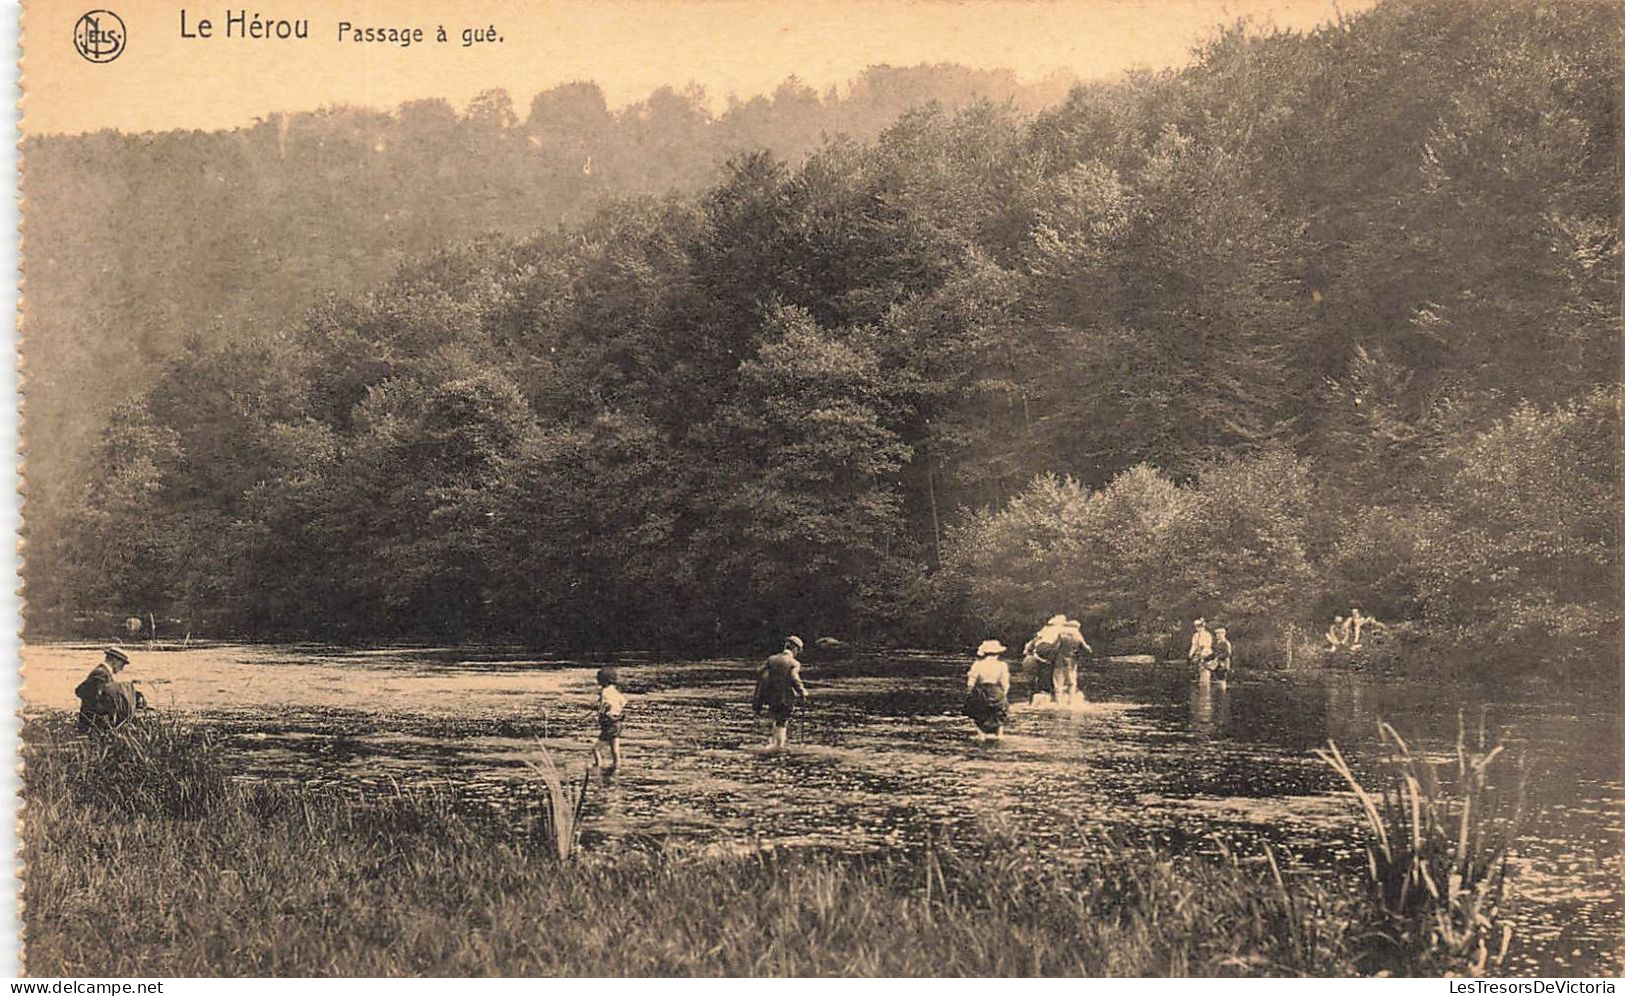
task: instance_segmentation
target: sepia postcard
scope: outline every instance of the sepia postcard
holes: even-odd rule
[[[17,723],[18,973],[34,978],[365,977],[1561,977],[1601,994],[1625,968],[1625,734],[1621,706],[1621,92],[1625,5],[1601,0],[266,0],[22,0],[19,129],[22,689]]]

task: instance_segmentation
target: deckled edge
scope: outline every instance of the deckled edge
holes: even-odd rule
[[[16,541],[12,557],[13,583],[5,614],[10,626],[0,627],[15,665],[11,672],[11,707],[7,712],[13,761],[9,771],[7,789],[15,817],[3,825],[11,827],[11,865],[5,878],[12,891],[10,934],[15,942],[1,949],[0,973],[19,978],[24,972],[26,945],[24,926],[24,889],[27,869],[22,848],[24,825],[22,726],[22,689],[25,678],[22,654],[24,596],[22,567],[26,553],[23,526],[23,507],[27,497],[24,476],[26,449],[23,435],[24,327],[24,299],[22,186],[23,156],[22,120],[25,112],[23,24],[23,2],[16,2],[2,29],[15,43],[15,96],[6,124],[10,130],[14,157],[12,211],[11,271],[15,280],[10,290],[15,308],[13,362],[7,373],[5,389],[11,397],[9,429],[10,451],[16,456],[9,466],[11,488],[5,489],[10,498],[3,511]]]

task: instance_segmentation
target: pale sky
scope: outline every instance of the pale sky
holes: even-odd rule
[[[1009,68],[1029,82],[1059,71],[1089,80],[1129,69],[1178,66],[1217,25],[1244,17],[1298,31],[1369,6],[1372,0],[826,0],[461,0],[430,3],[419,0],[265,0],[241,5],[205,0],[27,0],[23,16],[24,135],[71,132],[113,127],[126,131],[230,128],[277,111],[310,110],[339,103],[390,110],[407,100],[440,96],[460,108],[482,90],[505,88],[522,116],[535,92],[572,80],[594,80],[614,107],[634,102],[660,86],[701,84],[715,101],[769,92],[791,74],[819,90],[845,83],[870,65],[951,62],[982,69]],[[97,3],[119,15],[128,30],[123,54],[109,63],[91,63],[75,49],[75,23]],[[250,18],[307,20],[310,38],[304,41],[225,37],[228,11],[246,11]],[[378,27],[421,27],[427,40],[407,47],[338,41],[339,21]],[[462,29],[493,26],[502,42],[462,46]],[[182,9],[193,32],[205,17],[213,23],[214,38],[181,38]],[[452,37],[445,45],[432,40],[439,25]]]

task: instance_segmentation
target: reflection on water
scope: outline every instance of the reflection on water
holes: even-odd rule
[[[1444,750],[1453,742],[1458,711],[1475,720],[1482,710],[1531,759],[1537,811],[1517,863],[1520,941],[1527,971],[1581,973],[1617,970],[1622,932],[1621,839],[1625,818],[1619,716],[1613,698],[1387,683],[1352,675],[1244,675],[1226,686],[1193,684],[1183,668],[1113,664],[1086,668],[1080,681],[1090,703],[1078,709],[1032,708],[1018,688],[1010,727],[1001,743],[976,743],[961,707],[964,663],[920,654],[893,654],[804,667],[813,698],[793,723],[791,752],[763,753],[767,729],[748,709],[754,661],[620,662],[629,705],[622,773],[590,794],[585,839],[589,846],[745,848],[768,844],[855,850],[916,847],[936,832],[968,828],[981,814],[998,813],[1060,852],[1085,848],[1105,834],[1251,854],[1264,839],[1313,863],[1354,862],[1360,855],[1351,802],[1310,751],[1334,738],[1360,768],[1383,717],[1422,748]],[[132,670],[154,703],[218,725],[249,776],[352,786],[447,783],[496,820],[537,792],[524,761],[545,748],[576,773],[590,760],[596,664],[466,650],[341,652],[315,649],[226,647],[137,655]],[[68,708],[72,688],[99,656],[89,647],[30,647],[24,654],[30,708]]]

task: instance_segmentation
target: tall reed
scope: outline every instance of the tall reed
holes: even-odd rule
[[[1505,915],[1507,867],[1526,813],[1527,770],[1520,761],[1510,786],[1492,779],[1492,769],[1504,756],[1504,745],[1490,746],[1482,717],[1472,745],[1464,717],[1459,716],[1453,761],[1435,763],[1412,748],[1389,723],[1379,721],[1379,737],[1383,750],[1380,779],[1374,791],[1359,779],[1334,741],[1315,753],[1348,784],[1360,805],[1367,832],[1367,883],[1380,920],[1380,936],[1403,952],[1406,961],[1476,975],[1504,962],[1513,929]],[[1440,767],[1448,770],[1449,780],[1440,779]]]
[[[526,813],[525,822],[528,839],[541,844],[555,860],[566,860],[573,856],[579,844],[582,813],[586,803],[591,774],[590,769],[584,770],[578,783],[570,782],[554,762],[549,752],[538,744],[540,763],[526,759],[525,764],[536,776],[546,790],[545,804]]]

